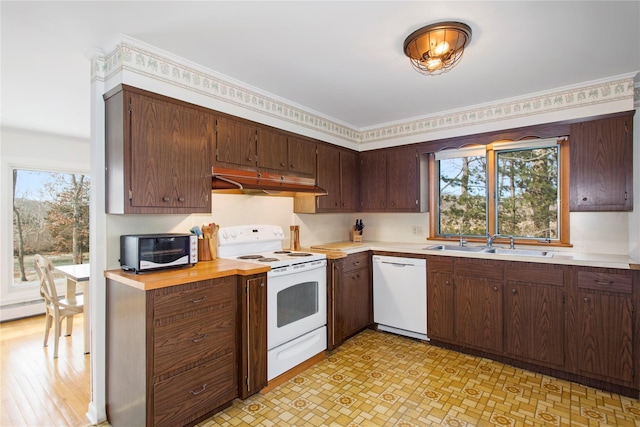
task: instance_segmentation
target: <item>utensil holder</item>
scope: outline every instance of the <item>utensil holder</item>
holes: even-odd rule
[[[202,239],[198,239],[198,261],[211,261],[216,259],[216,238],[204,238]]]

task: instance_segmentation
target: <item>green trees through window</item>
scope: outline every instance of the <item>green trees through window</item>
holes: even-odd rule
[[[534,140],[511,143],[496,143],[486,147],[474,147],[436,153],[438,214],[436,235],[443,236],[462,235],[472,237],[481,237],[496,233],[521,239],[545,239],[556,240],[560,238],[560,147],[556,140]]]
[[[90,181],[87,175],[36,171],[13,169],[13,235],[14,285],[30,283],[37,279],[33,266],[33,256],[38,253],[50,257],[55,264],[76,264],[87,262],[89,255],[89,191]]]

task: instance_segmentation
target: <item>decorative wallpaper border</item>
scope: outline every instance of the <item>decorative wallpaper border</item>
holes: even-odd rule
[[[635,88],[633,77],[621,78],[569,89],[561,89],[555,92],[479,107],[474,107],[451,113],[438,114],[401,123],[360,130],[352,128],[225,80],[208,72],[179,63],[163,55],[123,41],[110,53],[105,56],[97,56],[92,59],[91,80],[106,81],[124,70],[170,84],[228,103],[355,143],[360,144],[411,136],[467,126],[483,124],[497,121],[578,108],[592,105],[628,100],[630,110],[634,107],[634,94],[637,105],[640,99],[640,88]]]

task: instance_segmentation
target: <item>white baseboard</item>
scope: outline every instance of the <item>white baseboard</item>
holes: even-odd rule
[[[43,300],[17,304],[0,307],[0,322],[12,320],[44,314],[45,312],[45,306]]]

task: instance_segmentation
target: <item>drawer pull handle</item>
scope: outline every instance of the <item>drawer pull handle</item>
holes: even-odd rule
[[[587,303],[590,301],[590,298],[586,297],[584,297],[584,302]]]
[[[353,265],[356,266],[360,265],[360,261],[356,261],[358,262],[354,262]]]
[[[191,299],[193,300],[190,301],[194,304],[196,304],[202,302],[206,299],[206,295],[201,298],[196,300]]]
[[[170,198],[165,196],[164,198],[163,196],[162,200],[165,202],[169,202],[170,200]]]
[[[512,289],[512,294],[515,294],[513,295],[517,294],[517,290],[516,289]]]
[[[609,286],[613,284],[615,282],[611,281],[608,281],[594,280],[597,285],[602,286]]]
[[[193,338],[192,341],[193,343],[197,343],[202,341],[207,338],[207,334],[203,334],[198,338]]]
[[[191,390],[190,393],[191,394],[194,396],[198,395],[205,391],[207,386],[206,382],[205,384],[203,384],[200,390],[196,391]]]

